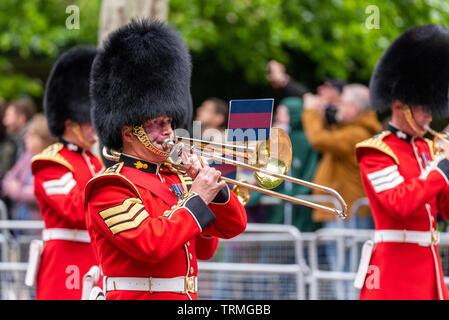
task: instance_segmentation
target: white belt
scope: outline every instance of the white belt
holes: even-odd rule
[[[147,291],[151,293],[156,292],[167,292],[184,293],[189,292],[196,293],[198,288],[196,276],[188,277],[162,278],[147,278],[125,277],[107,277],[105,276],[103,280],[103,288],[105,292],[115,290],[138,291]]]
[[[354,282],[354,287],[361,289],[363,286],[368,269],[374,247],[374,243],[385,242],[412,243],[428,247],[439,243],[440,237],[439,232],[434,230],[432,231],[420,231],[398,230],[376,230],[374,233],[373,240],[369,240],[364,243],[362,250],[361,258],[358,270]]]
[[[374,237],[373,239],[375,243],[382,242],[393,242],[410,243],[414,243],[418,244],[422,246],[428,246],[438,244],[440,239],[439,231],[420,231],[398,230],[376,230],[374,233]]]
[[[42,237],[43,241],[56,240],[54,239],[61,240],[66,240],[80,242],[90,243],[90,238],[87,230],[68,229],[58,228],[52,228],[50,229],[44,229],[42,233]]]

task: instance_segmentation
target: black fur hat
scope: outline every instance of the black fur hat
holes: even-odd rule
[[[370,86],[371,103],[374,109],[380,111],[388,110],[395,99],[410,106],[421,105],[436,115],[446,115],[448,111],[449,65],[449,29],[442,25],[423,25],[409,29],[396,38],[380,59],[371,77]]]
[[[49,129],[52,135],[59,137],[63,135],[65,127],[64,121],[68,119],[78,123],[87,123],[91,122],[90,112],[91,106],[89,95],[89,79],[91,67],[97,51],[94,46],[77,46],[63,53],[57,60],[53,66],[49,77],[46,84],[43,106],[48,122]]]
[[[118,151],[122,148],[122,142],[121,129],[125,126],[141,125],[145,120],[151,119],[164,115],[172,118],[175,126],[183,124],[189,116],[190,87],[191,69],[191,63],[189,51],[179,34],[162,22],[144,19],[133,21],[110,34],[99,51],[92,68],[90,93],[93,105],[93,121],[102,144]]]

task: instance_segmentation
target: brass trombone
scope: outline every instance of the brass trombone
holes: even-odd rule
[[[178,137],[175,141],[168,139],[164,142],[167,147],[172,149],[172,154],[176,154],[183,149],[203,157],[244,168],[253,171],[256,180],[259,186],[255,186],[246,182],[232,179],[222,176],[221,179],[240,188],[257,191],[269,195],[297,204],[306,206],[333,214],[342,219],[346,219],[347,215],[347,206],[344,200],[338,192],[331,188],[320,185],[286,175],[290,167],[292,156],[291,142],[286,132],[278,128],[271,128],[271,133],[270,140],[258,144],[253,148],[243,146],[223,144],[184,137]],[[325,192],[335,197],[341,206],[341,208],[333,208],[295,197],[270,190],[284,181],[287,181]],[[257,162],[255,166],[244,162],[231,159],[221,156],[224,154],[239,155],[243,157],[244,161],[251,162]],[[222,148],[219,155],[213,152],[213,146]],[[274,144],[275,148],[272,148],[273,137],[278,139],[278,143]],[[174,165],[181,165],[174,160]],[[201,145],[195,148],[194,144]],[[185,140],[189,145],[183,144]]]

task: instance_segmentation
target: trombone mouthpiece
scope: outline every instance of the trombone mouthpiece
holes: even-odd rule
[[[167,138],[167,139],[164,140],[163,145],[164,147],[172,149],[175,145],[175,142]]]
[[[425,125],[422,127],[431,134],[435,136],[436,135],[438,135],[438,132],[437,132],[431,128],[429,127],[431,126]]]

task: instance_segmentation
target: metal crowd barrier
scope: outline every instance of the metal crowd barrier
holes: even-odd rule
[[[0,220],[0,228],[2,237],[1,242],[0,280],[0,299],[5,300],[27,300],[34,299],[35,293],[33,288],[26,287],[24,283],[25,274],[27,266],[28,253],[29,245],[32,239],[39,237],[40,232],[44,227],[43,221]],[[25,231],[36,231],[34,235],[30,235]]]
[[[242,234],[232,239],[222,240],[214,257],[209,262],[199,262],[199,299],[261,299],[265,300],[276,299],[305,299],[306,287],[305,276],[307,266],[303,259],[303,245],[301,235],[297,228],[286,225],[264,224],[248,224],[246,231]]]
[[[332,229],[320,229],[313,233],[301,233],[304,247],[309,249],[310,259],[310,273],[306,279],[307,282],[310,287],[310,294],[307,299],[316,300],[336,299],[340,300],[353,299],[358,299],[359,290],[354,288],[352,284],[357,271],[363,242],[371,238],[374,230],[362,229]],[[318,247],[327,241],[334,241],[337,246],[337,258],[339,258],[339,269],[336,271],[328,270],[326,264],[319,263]],[[443,267],[443,271],[445,276],[444,281],[449,286],[449,232],[441,232],[440,235],[439,251]]]

